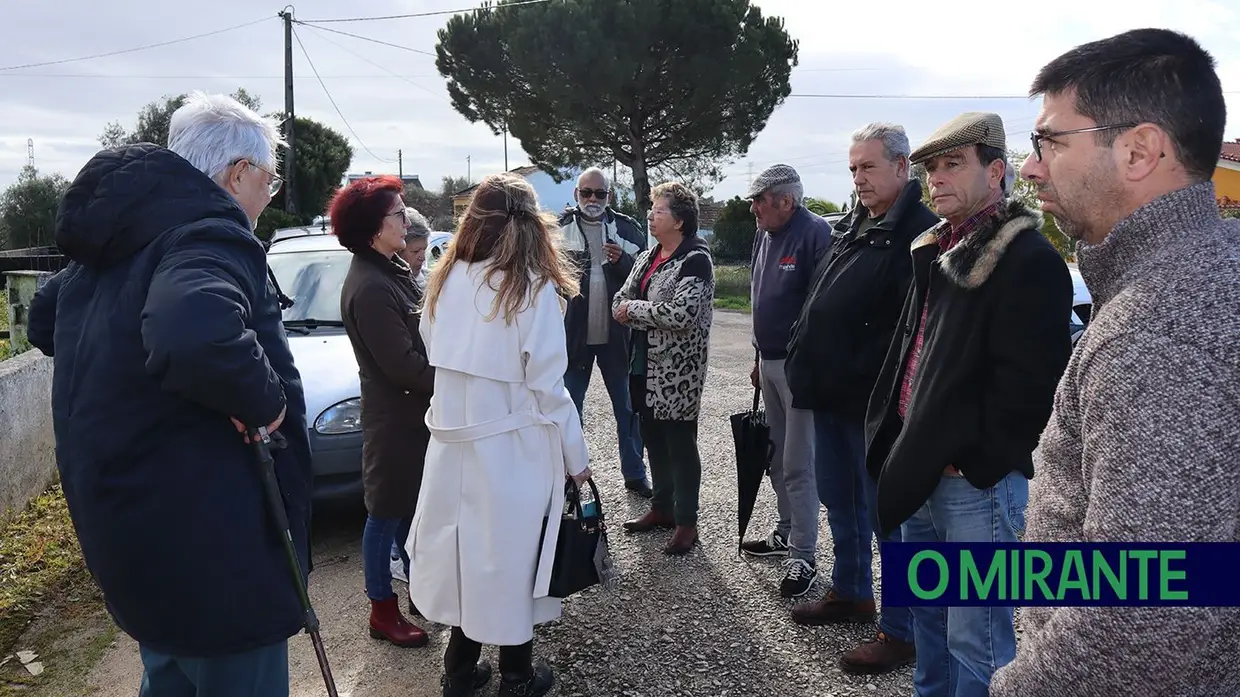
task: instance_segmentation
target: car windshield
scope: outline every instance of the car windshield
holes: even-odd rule
[[[332,250],[277,253],[268,255],[268,262],[282,291],[295,303],[283,311],[283,321],[288,322],[311,320],[328,323],[337,323],[341,322],[340,303],[340,293],[352,259],[352,254],[345,249]]]

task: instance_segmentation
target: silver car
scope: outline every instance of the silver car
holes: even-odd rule
[[[268,250],[268,262],[280,288],[294,303],[282,313],[290,347],[302,379],[306,402],[314,479],[314,496],[316,500],[361,498],[362,445],[359,374],[351,344],[345,332],[340,312],[340,294],[353,254],[342,247],[327,227],[311,226],[276,231]],[[445,232],[433,232],[430,237],[425,263],[421,271],[424,275],[441,256],[452,235]]]

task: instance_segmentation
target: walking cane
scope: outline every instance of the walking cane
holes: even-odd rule
[[[312,642],[329,697],[339,697],[319,631],[319,621],[312,607],[291,533],[290,525],[274,467],[274,459],[271,453],[273,439],[265,427],[249,429],[247,433],[256,453],[267,505],[282,539],[285,554],[304,614],[303,625]],[[283,444],[283,438],[276,433],[277,448]]]

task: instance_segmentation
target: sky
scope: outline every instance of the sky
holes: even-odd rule
[[[1240,3],[1211,0],[1042,0],[1022,5],[997,5],[991,0],[954,0],[948,3],[902,0],[879,3],[830,3],[813,0],[752,0],[764,13],[785,18],[787,31],[799,41],[799,65],[792,74],[792,95],[773,114],[745,157],[725,167],[726,177],[708,194],[717,200],[743,194],[750,179],[772,163],[790,164],[800,172],[807,195],[842,202],[851,192],[847,153],[851,131],[874,120],[902,123],[914,149],[945,121],[964,111],[994,111],[1003,117],[1010,147],[1025,151],[1040,102],[1023,97],[1038,68],[1072,46],[1138,27],[1167,27],[1193,35],[1216,59],[1232,115],[1240,110]],[[132,129],[139,108],[158,97],[196,90],[230,93],[240,86],[261,98],[265,112],[283,108],[283,31],[279,5],[227,0],[190,4],[153,0],[86,1],[7,0],[0,35],[0,188],[11,183],[28,160],[28,141],[32,139],[35,165],[44,174],[59,172],[71,180],[99,147],[98,136],[112,120]],[[295,113],[324,122],[348,137],[356,152],[350,172],[397,172],[400,150],[405,174],[417,174],[426,186],[438,188],[442,176],[482,176],[504,170],[504,142],[481,124],[471,124],[452,108],[433,56],[436,33],[448,19],[442,16],[326,24],[330,28],[393,44],[389,46],[304,26],[296,28],[305,52],[294,41]],[[298,0],[294,16],[303,21],[457,10],[477,5],[479,0],[372,0],[366,3]],[[249,26],[171,45],[80,61],[67,60],[180,39],[251,22]],[[509,168],[530,163],[514,139],[508,139]],[[1240,138],[1240,116],[1230,117],[1226,139]],[[48,61],[67,61],[44,67],[4,69]]]

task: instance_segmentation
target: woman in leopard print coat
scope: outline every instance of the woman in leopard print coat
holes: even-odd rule
[[[623,526],[631,533],[676,528],[664,553],[676,555],[688,553],[698,541],[697,522],[701,464],[697,443],[697,423],[706,375],[714,291],[713,263],[707,243],[697,235],[698,208],[696,196],[687,188],[674,182],[657,186],[651,193],[653,206],[648,216],[649,230],[659,243],[637,259],[629,276],[612,303],[615,319],[633,330],[630,354],[631,394],[648,454],[654,489],[650,513]]]

